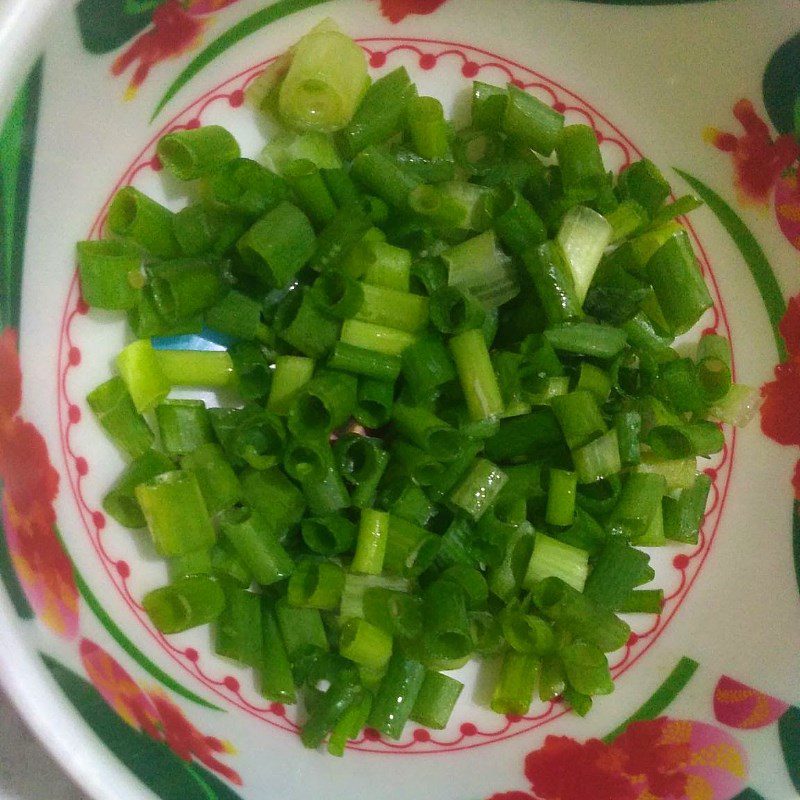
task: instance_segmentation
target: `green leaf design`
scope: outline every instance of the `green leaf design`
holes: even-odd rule
[[[603,738],[604,742],[611,743],[626,730],[628,726],[634,722],[653,719],[661,714],[673,701],[689,682],[699,666],[698,662],[687,657],[683,657],[664,681],[653,694],[636,712]]]
[[[175,755],[167,746],[132,728],[123,721],[90,683],[45,653],[40,655],[45,665],[68,699],[105,746],[153,792],[164,800],[206,800],[217,798],[224,800],[241,800],[240,796],[197,764],[188,764]]]
[[[781,718],[778,724],[780,740],[786,767],[795,789],[800,793],[800,710],[796,707],[790,707]]]
[[[780,133],[791,133],[795,131],[795,105],[800,95],[800,32],[778,48],[772,56],[765,69],[762,81],[763,100],[768,114],[773,125]]]
[[[281,0],[268,7],[256,12],[237,23],[211,43],[192,60],[169,87],[157,105],[151,117],[151,122],[182,87],[205,67],[224,52],[251,34],[280,19],[298,12],[331,1],[329,0]]]
[[[735,796],[732,800],[765,800],[762,795],[750,788],[748,788],[743,791]]]
[[[39,59],[28,76],[13,104],[0,132],[0,326],[19,327],[20,286],[23,268],[24,252],[29,197],[41,85],[43,60]]]
[[[223,711],[219,707],[205,700],[180,684],[155,664],[144,654],[135,645],[114,622],[91,591],[73,563],[73,571],[77,587],[84,600],[106,630],[129,656],[153,677],[175,693],[204,707],[217,711]]]
[[[153,10],[165,0],[157,0],[153,2],[131,2],[131,0],[80,0],[75,9],[81,40],[85,49],[92,54],[104,54],[116,49],[131,39],[147,27],[151,23]]]
[[[22,619],[33,619],[35,614],[29,603],[17,576],[10,554],[3,529],[0,524],[0,579],[17,614]]]
[[[766,309],[772,328],[776,347],[779,357],[782,362],[787,360],[788,356],[785,344],[780,333],[779,325],[786,311],[786,303],[781,289],[774,272],[761,246],[743,221],[723,198],[698,179],[679,169],[673,169],[690,185],[716,216],[733,240],[739,250],[751,273]]]

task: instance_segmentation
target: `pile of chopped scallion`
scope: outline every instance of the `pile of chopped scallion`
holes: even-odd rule
[[[256,669],[264,697],[284,704],[303,700],[302,742],[338,755],[365,725],[398,739],[409,720],[434,729],[446,726],[463,684],[447,673],[478,657],[499,663],[491,706],[499,714],[524,715],[536,695],[544,701],[560,697],[580,715],[613,687],[606,654],[625,645],[631,631],[619,612],[659,614],[664,593],[644,586],[655,577],[643,547],[696,543],[711,481],[695,463],[724,447],[719,422],[743,424],[754,411],[756,393],[732,382],[729,342],[716,334],[702,335],[693,358],[677,354],[673,338],[690,330],[712,303],[679,216],[698,205],[692,196],[668,202],[670,187],[651,161],[634,162],[617,177],[607,172],[592,128],[565,124],[561,114],[513,85],[502,88],[474,82],[470,126],[455,131],[437,98],[420,96],[402,67],[371,83],[363,51],[330,23],[311,31],[261,76],[247,93],[258,110],[282,122],[286,131],[267,144],[259,161],[242,157],[236,139],[219,125],[172,132],[159,141],[157,153],[168,173],[191,184],[195,200],[175,214],[129,185],[115,195],[107,217],[108,238],[77,244],[82,295],[92,307],[125,311],[135,339],[116,358],[117,374],[87,397],[102,427],[131,461],[102,503],[108,514],[127,528],[148,528],[157,550],[169,563],[171,582],[143,597],[154,627],[169,634],[212,622],[216,652]],[[151,338],[205,331],[229,337],[228,351],[155,350]],[[237,405],[210,409],[200,400],[168,399],[175,386],[234,390]]]

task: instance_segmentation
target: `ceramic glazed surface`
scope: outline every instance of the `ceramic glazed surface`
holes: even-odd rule
[[[800,471],[794,471],[800,443],[800,316],[797,100],[800,88],[800,10],[780,2],[696,3],[434,0],[186,0],[85,0],[54,4],[46,23],[29,44],[30,70],[7,99],[0,141],[0,477],[3,481],[0,550],[0,678],[42,738],[95,797],[226,798],[434,798],[444,800],[678,800],[789,799],[800,791],[800,726],[798,666],[800,647]],[[233,130],[247,156],[257,155],[266,132],[243,102],[243,91],[260,70],[323,16],[331,16],[365,48],[374,76],[403,64],[424,93],[436,95],[458,117],[471,81],[513,82],[597,131],[608,167],[618,170],[643,155],[657,161],[679,192],[692,191],[706,202],[692,217],[691,233],[715,303],[700,325],[731,338],[737,381],[763,386],[762,418],[737,435],[727,430],[725,451],[705,467],[714,483],[699,545],[652,552],[667,602],[659,618],[631,618],[634,634],[612,661],[618,688],[584,719],[565,714],[559,704],[535,704],[525,717],[500,717],[485,710],[485,688],[477,672],[463,671],[468,688],[448,728],[438,733],[410,726],[398,743],[367,729],[342,760],[302,750],[292,709],[263,701],[250,674],[213,655],[206,630],[165,638],[152,629],[139,604],[142,594],[165,580],[164,568],[139,540],[101,513],[101,498],[123,463],[89,414],[84,395],[105,377],[126,336],[122,322],[85,307],[74,277],[73,241],[102,234],[108,200],[119,186],[132,184],[177,209],[179,192],[161,173],[154,144],[165,131],[216,122]],[[190,347],[217,347],[196,337]]]

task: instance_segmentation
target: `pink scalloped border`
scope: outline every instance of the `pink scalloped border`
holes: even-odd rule
[[[284,730],[297,732],[297,725],[287,717],[285,708],[279,703],[259,704],[243,696],[238,680],[232,676],[212,676],[215,665],[206,672],[196,649],[180,649],[151,627],[140,605],[129,590],[130,565],[113,557],[103,544],[102,533],[106,523],[103,513],[89,505],[82,492],[82,480],[89,472],[89,462],[73,448],[73,434],[81,419],[80,409],[67,395],[67,376],[81,361],[81,351],[70,336],[74,317],[88,313],[74,277],[65,301],[58,352],[58,417],[62,452],[71,490],[86,532],[110,580],[141,625],[179,666],[219,697],[247,713]],[[459,43],[416,38],[372,37],[359,40],[369,57],[371,67],[380,68],[389,61],[412,55],[420,69],[433,70],[443,58],[460,59],[463,78],[473,79],[486,69],[501,70],[513,84],[542,96],[558,111],[581,113],[605,145],[618,146],[628,164],[632,155],[643,157],[638,148],[596,108],[560,84],[527,67],[480,48]],[[718,467],[707,470],[713,480],[712,497],[697,547],[692,552],[676,555],[671,563],[680,576],[678,588],[665,599],[665,610],[647,631],[633,634],[619,660],[612,667],[615,678],[627,671],[654,644],[678,610],[706,560],[718,529],[730,482],[736,438],[735,431],[730,433]],[[497,742],[535,729],[567,713],[560,704],[550,702],[537,714],[521,717],[497,717],[498,728],[484,731],[471,722],[462,723],[454,734],[436,734],[422,728],[411,729],[400,742],[389,741],[368,729],[350,747],[363,751],[404,754],[450,752]],[[160,170],[154,144],[168,131],[199,126],[202,114],[210,105],[224,101],[234,108],[243,105],[245,88],[272,58],[239,73],[210,90],[177,114],[147,143],[120,178],[93,223],[87,237],[98,236],[103,227],[110,199],[119,187],[131,183],[142,170]],[[723,327],[723,333],[730,339],[730,329],[719,289],[705,250],[691,224],[687,223],[698,253],[702,270],[711,284],[715,298],[711,331]]]

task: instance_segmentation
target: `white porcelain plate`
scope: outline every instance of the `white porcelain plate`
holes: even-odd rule
[[[800,551],[800,476],[791,484],[800,438],[800,295],[800,190],[797,177],[800,128],[800,6],[774,0],[688,2],[535,0],[91,0],[27,3],[10,0],[0,14],[0,109],[5,114],[0,136],[0,467],[4,537],[0,535],[0,680],[39,736],[83,787],[95,798],[276,798],[482,800],[789,800],[800,788]],[[165,569],[143,543],[103,514],[100,501],[123,464],[87,409],[85,393],[104,379],[127,334],[119,318],[89,310],[79,296],[74,271],[74,241],[100,234],[109,200],[116,189],[129,183],[177,209],[181,192],[161,173],[154,144],[168,130],[218,122],[234,132],[249,157],[264,145],[264,127],[243,100],[243,91],[264,66],[326,15],[362,44],[375,77],[404,65],[423,93],[438,96],[456,116],[464,111],[471,80],[515,83],[598,133],[607,165],[614,171],[645,155],[661,167],[679,194],[691,191],[706,202],[691,218],[691,233],[715,303],[699,326],[731,338],[737,382],[766,387],[761,416],[741,431],[726,430],[726,448],[705,467],[714,484],[698,546],[660,548],[651,555],[667,599],[660,617],[631,616],[633,636],[611,660],[618,687],[581,720],[556,703],[535,703],[524,717],[502,717],[487,710],[483,671],[469,666],[459,674],[468,686],[447,729],[433,732],[410,724],[398,742],[367,729],[341,760],[302,749],[293,709],[263,700],[252,674],[215,655],[205,628],[165,639],[152,628],[139,603],[144,592],[166,580]],[[194,337],[189,346],[214,347],[213,342]]]

